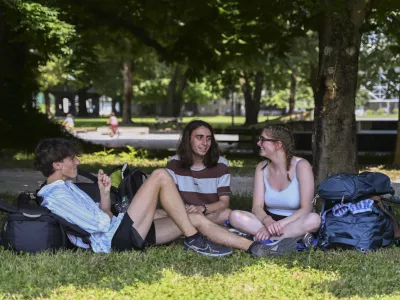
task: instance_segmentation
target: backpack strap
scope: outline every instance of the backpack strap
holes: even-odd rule
[[[78,169],[78,175],[81,176],[82,176],[94,182],[95,183],[97,183],[98,182],[98,178],[89,172],[85,170],[83,170],[79,168]]]
[[[394,214],[393,212],[387,209],[382,201],[375,201],[375,202],[382,211],[383,212],[385,213],[390,220],[392,224],[394,231],[394,237],[396,240],[400,238],[400,227],[395,215]]]

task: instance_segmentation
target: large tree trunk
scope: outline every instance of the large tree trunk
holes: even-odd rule
[[[315,116],[313,138],[313,167],[316,183],[320,183],[328,175],[339,172],[358,172],[357,156],[355,111],[355,98],[357,83],[358,61],[361,38],[361,28],[369,8],[369,2],[364,0],[344,2],[341,13],[333,12],[335,1],[328,1],[327,12],[322,15],[319,34],[319,69],[317,83],[317,91],[315,95]]]
[[[394,160],[393,163],[394,167],[400,168],[400,122],[398,122],[397,131],[396,147]],[[398,115],[399,119],[397,120],[400,120],[400,107],[399,105],[399,110]],[[399,99],[400,97],[400,92],[399,94]]]
[[[124,83],[123,92],[123,98],[122,119],[122,124],[126,124],[127,125],[132,124],[131,117],[132,117],[131,106],[133,94],[132,88],[133,82],[132,78],[133,68],[133,62],[130,60],[128,60],[123,63],[123,79]]]
[[[179,117],[181,113],[181,109],[183,104],[183,92],[187,85],[186,74],[182,72],[181,67],[177,66],[174,70],[168,89],[168,103],[166,113],[167,116],[174,117]]]
[[[295,105],[296,89],[296,84],[297,86],[296,79],[296,72],[292,70],[290,78],[291,80],[290,90],[289,103],[289,114],[293,114],[294,112]]]
[[[87,109],[86,101],[88,97],[87,94],[87,90],[91,87],[84,87],[80,89],[79,88],[78,93],[79,109],[78,116],[82,117],[86,117],[89,115]]]
[[[265,73],[261,71],[257,71],[255,75],[254,92],[250,82],[250,75],[246,72],[242,72],[243,77],[241,78],[240,83],[243,93],[245,101],[245,107],[246,111],[245,115],[246,119],[245,121],[245,125],[252,125],[258,123],[258,115],[260,107],[260,103],[261,95],[262,90],[264,81]]]

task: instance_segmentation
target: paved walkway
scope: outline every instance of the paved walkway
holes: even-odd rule
[[[8,193],[11,194],[17,194],[24,191],[34,191],[43,183],[45,179],[41,173],[37,171],[22,169],[0,169],[0,194]],[[231,184],[233,193],[251,193],[253,186],[253,177],[232,177]],[[79,179],[80,181],[83,179]]]

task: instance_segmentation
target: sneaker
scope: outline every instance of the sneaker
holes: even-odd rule
[[[214,257],[220,257],[228,255],[232,253],[232,248],[225,246],[216,244],[209,240],[200,233],[199,233],[192,237],[185,237],[184,242],[184,250],[191,250],[196,252],[202,255]]]
[[[249,240],[253,240],[253,236],[246,233],[240,231],[234,228],[230,228],[227,230],[241,237],[243,237]]]
[[[296,247],[297,243],[295,238],[287,238],[282,240],[276,241],[257,241],[253,242],[248,251],[255,257],[261,257],[271,255],[276,255],[281,256],[287,253],[296,251]]]
[[[310,233],[306,233],[297,243],[297,250],[300,251],[308,251],[317,245],[318,240],[314,238],[314,236]]]

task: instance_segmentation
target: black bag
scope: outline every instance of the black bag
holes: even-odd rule
[[[377,172],[365,172],[358,174],[348,174],[344,173],[334,174],[328,177],[318,185],[317,192],[317,197],[329,202],[333,204],[356,201],[372,195],[394,194],[394,190],[391,184],[391,180],[387,175]]]
[[[125,212],[130,203],[134,196],[141,186],[147,177],[139,168],[135,168],[132,170],[129,169],[127,163],[123,164],[125,165],[117,166],[107,173],[108,176],[115,172],[120,171],[122,179],[118,187],[118,188],[112,186],[110,191],[111,203],[111,210],[114,215],[118,215],[118,213]],[[97,177],[88,172],[78,168],[78,175],[86,178],[91,180],[91,183],[83,182],[79,182],[79,181],[75,183],[78,187],[88,194],[94,201],[99,202],[100,200],[100,193],[97,182],[98,182]]]
[[[390,178],[384,174],[376,172],[364,172],[360,174],[334,174],[325,179],[317,188],[317,197],[323,200],[322,210],[321,214],[323,219],[321,228],[319,232],[318,246],[325,250],[333,248],[347,248],[365,251],[370,250],[375,250],[379,248],[388,246],[398,242],[400,235],[399,225],[393,211],[390,206],[384,203],[383,200],[394,203],[400,203],[399,198],[393,195],[394,193]],[[375,195],[385,195],[379,200],[375,200],[371,211],[366,211],[361,213],[353,214],[349,211],[340,217],[333,214],[333,209],[335,205],[350,203],[357,204],[362,200]]]
[[[77,186],[92,198],[92,200],[96,202],[100,202],[100,191],[98,185],[98,178],[89,172],[78,168],[78,175],[86,178],[92,181],[93,182],[80,182],[78,177],[77,178],[78,181],[74,183]],[[116,205],[121,202],[119,194],[118,189],[113,186],[112,186],[110,190],[111,207],[111,211],[114,215],[118,215],[118,211],[116,209]]]
[[[79,227],[52,213],[46,208],[38,205],[22,204],[17,205],[0,202],[0,210],[9,214],[2,228],[1,237],[1,245],[7,249],[13,250],[17,252],[24,252],[35,253],[47,250],[53,251],[64,248],[72,248],[74,247],[66,235],[71,234],[78,237],[81,237],[84,242],[89,244],[89,240],[90,234]]]
[[[360,251],[373,251],[383,247],[391,246],[395,240],[395,232],[393,226],[392,219],[378,205],[374,205],[372,211],[353,214],[348,210],[343,216],[334,216],[332,209],[328,210],[323,217],[324,221],[319,234],[318,245],[322,250],[326,250],[339,248],[344,249],[354,249]],[[387,206],[385,209],[389,209]]]
[[[147,180],[147,175],[142,172],[139,168],[129,169],[128,165],[126,162],[124,165],[118,166],[112,169],[108,174],[109,176],[113,173],[117,171],[121,170],[121,175],[122,179],[118,187],[118,193],[121,200],[124,200],[124,198],[128,198],[129,204],[143,183],[146,178]]]

